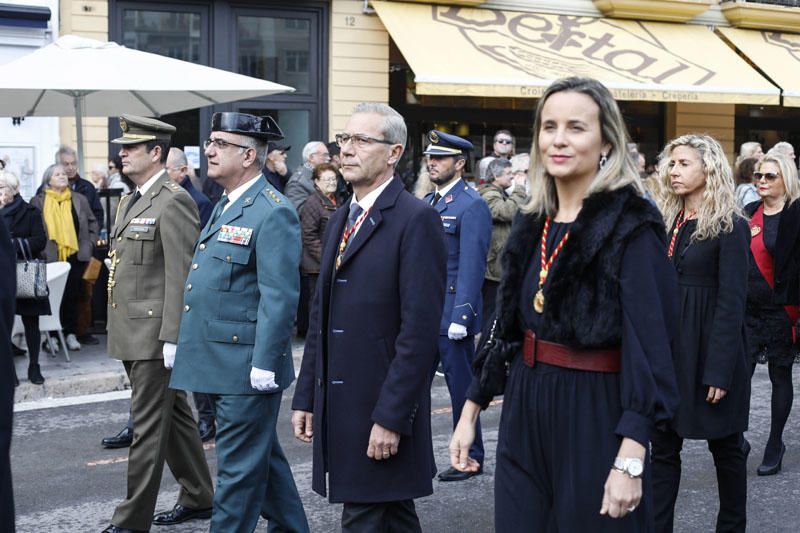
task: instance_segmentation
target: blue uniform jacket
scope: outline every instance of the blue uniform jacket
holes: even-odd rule
[[[185,176],[180,184],[190,195],[198,207],[200,222],[200,227],[204,229],[210,217],[214,206],[206,195],[196,189],[193,185],[189,177]]]
[[[217,394],[259,394],[250,385],[251,366],[275,372],[279,390],[285,389],[295,379],[291,347],[291,335],[299,294],[299,267],[301,248],[299,219],[292,204],[268,185],[262,175],[255,184],[238,199],[212,224],[207,225],[201,232],[184,289],[184,308],[175,362],[170,383],[171,388]]]
[[[451,323],[456,323],[466,327],[470,336],[480,332],[482,321],[482,302],[481,291],[487,266],[487,257],[492,231],[492,220],[490,208],[479,194],[460,179],[434,207],[440,214],[445,235],[448,252],[447,267],[447,282],[444,307],[440,325],[440,334],[445,336]],[[433,192],[424,197],[428,204],[432,201]]]

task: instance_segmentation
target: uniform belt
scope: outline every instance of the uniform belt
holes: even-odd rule
[[[534,366],[536,361],[556,366],[578,370],[599,372],[616,373],[620,372],[621,364],[621,351],[617,349],[594,350],[574,349],[564,345],[537,339],[535,333],[526,329],[523,347],[523,355],[525,364],[530,367]]]

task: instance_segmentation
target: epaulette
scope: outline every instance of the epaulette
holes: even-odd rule
[[[267,199],[271,201],[272,204],[278,204],[283,203],[281,199],[273,189],[268,185],[262,189],[262,193]]]

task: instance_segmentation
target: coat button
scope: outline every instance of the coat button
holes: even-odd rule
[[[137,232],[134,236],[134,238],[138,240],[139,239],[139,235]]]
[[[232,337],[232,342],[234,343],[238,343],[239,341],[239,340],[238,336],[234,335]]]
[[[184,311],[187,312],[190,310],[190,306],[189,305],[185,305],[184,307]]]
[[[118,242],[121,242],[122,241],[122,237],[120,235],[117,239]]]
[[[194,271],[195,270],[198,268],[198,264],[197,263],[193,263],[191,267]]]
[[[462,315],[462,320],[468,320],[468,316],[466,315]]]
[[[117,303],[113,303],[111,304],[112,308],[112,309],[116,309],[117,307]]]
[[[455,291],[455,287],[454,286],[450,286],[449,289],[451,291]]]
[[[148,316],[153,316],[153,312],[152,310],[148,310]]]
[[[191,291],[192,289],[192,285],[190,282],[188,285],[187,283],[186,289],[187,291]]]
[[[204,249],[205,251],[206,245],[203,243],[201,243],[199,246],[199,250],[203,251]]]
[[[231,258],[232,259],[230,255],[228,255],[227,257],[226,255],[226,260],[227,262],[231,262]]]

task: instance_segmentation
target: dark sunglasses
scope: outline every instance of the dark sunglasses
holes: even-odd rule
[[[513,141],[509,139],[496,139],[495,141],[496,143],[505,144],[512,144]]]
[[[756,181],[760,181],[762,177],[767,179],[767,181],[773,181],[780,177],[780,175],[775,173],[766,173],[756,172],[753,174],[755,182]]]

